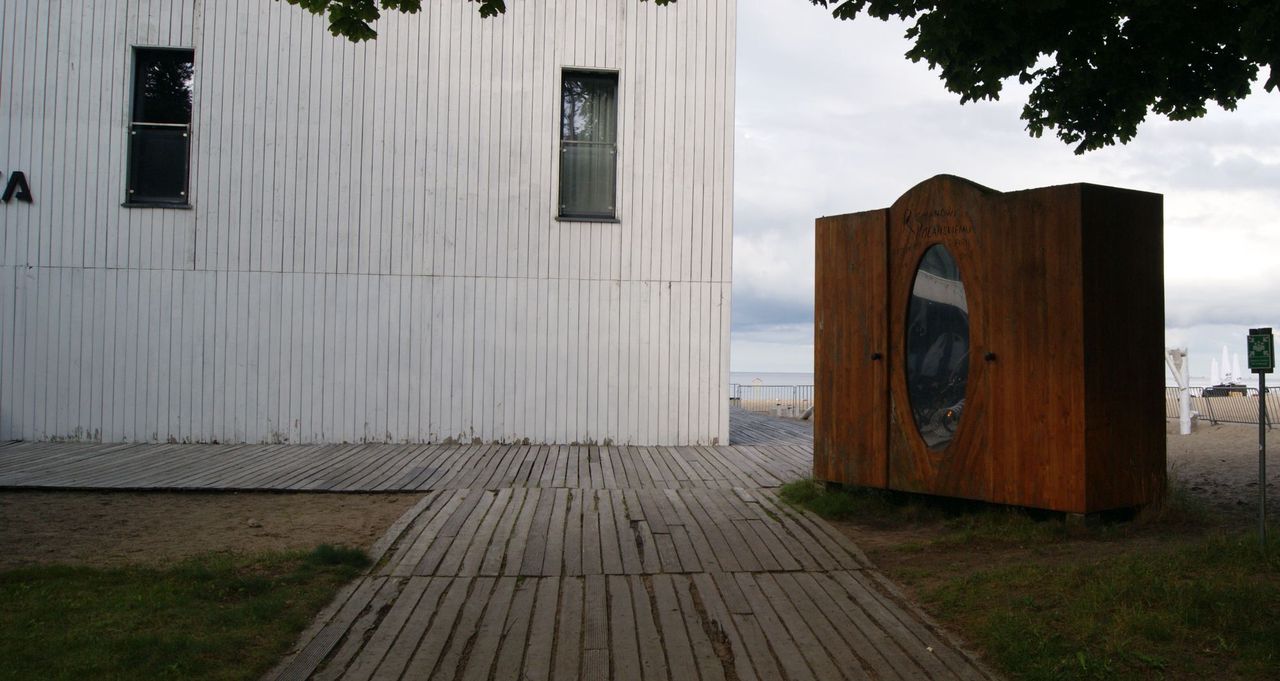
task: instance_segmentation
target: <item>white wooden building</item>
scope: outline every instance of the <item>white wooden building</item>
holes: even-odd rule
[[[428,0],[420,14],[384,16],[377,41],[356,45],[328,34],[326,19],[268,0],[5,0],[0,8],[0,187],[13,187],[0,205],[0,439],[204,442],[475,442],[686,444],[726,443],[731,263],[735,0],[694,0],[663,7],[634,0],[511,0],[506,16],[482,20],[465,0]],[[186,109],[174,104],[173,88],[188,92]],[[573,101],[570,84],[589,93]]]

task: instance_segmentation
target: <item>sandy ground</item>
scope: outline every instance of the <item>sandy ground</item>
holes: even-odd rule
[[[1258,497],[1258,429],[1256,425],[1220,424],[1197,424],[1191,435],[1178,435],[1176,422],[1170,422],[1168,428],[1167,453],[1171,475],[1181,481],[1193,496],[1204,500],[1230,520],[1239,521],[1256,520]],[[1267,477],[1268,516],[1274,522],[1280,519],[1280,429],[1274,428],[1267,433]]]
[[[15,491],[0,493],[0,569],[44,563],[68,563],[93,565],[164,564],[197,554],[211,552],[249,552],[290,549],[310,549],[322,543],[369,548],[421,495],[411,494],[121,493]]]

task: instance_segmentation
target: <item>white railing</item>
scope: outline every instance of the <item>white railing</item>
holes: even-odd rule
[[[814,385],[776,385],[730,384],[730,399],[732,405],[749,411],[787,417],[802,417],[813,405]]]
[[[1257,424],[1259,415],[1258,400],[1258,389],[1245,387],[1240,394],[1209,396],[1204,396],[1205,388],[1189,388],[1191,409],[1199,419],[1213,423],[1234,423]],[[1271,426],[1280,420],[1280,390],[1269,388],[1266,397],[1267,426]],[[1177,387],[1166,387],[1165,392],[1166,415],[1167,419],[1177,419],[1179,415]]]

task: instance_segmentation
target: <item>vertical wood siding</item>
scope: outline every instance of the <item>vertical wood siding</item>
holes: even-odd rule
[[[36,202],[0,204],[0,438],[181,441],[502,441],[676,444],[727,442],[735,0],[699,0],[662,8],[632,0],[521,0],[499,19],[484,20],[463,0],[432,0],[418,15],[384,17],[377,42],[355,46],[329,36],[323,20],[281,3],[246,0],[14,0],[0,5],[0,171],[26,171]],[[192,47],[197,51],[190,210],[123,209],[132,46]],[[557,222],[559,76],[564,67],[614,68],[620,72],[618,224]]]

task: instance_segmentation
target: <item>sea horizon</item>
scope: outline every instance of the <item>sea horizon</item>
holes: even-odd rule
[[[814,374],[810,372],[787,372],[765,371],[760,372],[742,371],[730,371],[730,384],[750,385],[759,380],[761,385],[780,385],[784,386],[801,385],[814,385]]]

